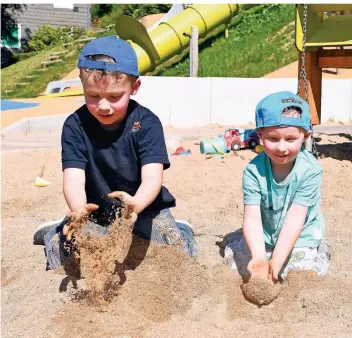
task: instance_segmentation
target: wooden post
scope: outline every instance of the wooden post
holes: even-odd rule
[[[310,110],[312,125],[321,124],[321,104],[322,82],[322,69],[318,67],[317,52],[306,52],[305,59],[305,63],[307,76],[308,90],[308,98]],[[306,99],[305,94],[304,86],[304,82],[300,81],[299,97]],[[300,74],[301,64],[301,52],[299,52],[299,64],[298,69]]]
[[[190,48],[190,77],[197,77],[198,75],[198,27],[196,26],[192,26],[191,29]]]

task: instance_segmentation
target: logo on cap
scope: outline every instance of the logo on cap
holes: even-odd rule
[[[293,97],[289,97],[291,98],[281,99],[282,104],[283,103],[294,103],[302,105],[303,103],[302,101],[298,100]]]

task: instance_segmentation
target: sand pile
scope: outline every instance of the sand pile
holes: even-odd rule
[[[87,224],[88,216],[82,218],[75,226],[75,245],[79,251],[76,257],[80,264],[80,273],[86,282],[85,290],[75,295],[77,297],[85,297],[90,303],[98,303],[110,300],[112,296],[118,292],[119,285],[123,284],[125,280],[124,269],[125,271],[125,262],[132,240],[132,231],[133,219],[125,208],[122,208],[120,217],[116,217],[106,236],[98,236],[92,233],[84,234],[84,225]]]
[[[76,258],[80,264],[80,274],[84,281],[83,288],[73,293],[74,299],[88,301],[88,304],[101,305],[105,302],[112,301],[114,296],[118,296],[117,302],[130,309],[135,308],[138,303],[137,310],[156,321],[162,321],[174,314],[183,311],[191,305],[192,298],[202,294],[208,287],[208,278],[204,268],[185,254],[170,247],[149,242],[132,234],[133,219],[125,208],[121,208],[120,214],[110,227],[107,235],[99,237],[91,234],[85,234],[84,229],[88,217],[83,217],[81,221],[75,225],[75,244],[78,250]]]
[[[246,300],[241,289],[242,279],[224,265],[209,269],[169,247],[151,244],[145,258],[135,269],[126,271],[126,282],[120,287],[118,296],[113,298],[111,302],[101,307],[87,306],[87,304],[69,302],[64,309],[53,321],[51,329],[55,332],[66,333],[75,336],[95,337],[98,329],[103,336],[118,336],[143,337],[146,332],[152,337],[189,337],[187,326],[198,323],[203,331],[207,332],[219,324],[229,328],[234,323],[238,323],[236,331],[239,336],[249,331],[248,323],[271,327],[288,321],[292,327],[300,324],[307,315],[317,319],[321,315],[340,310],[331,305],[332,299],[342,302],[352,297],[351,285],[340,279],[329,277],[320,277],[312,271],[298,271],[290,272],[282,284],[280,295],[267,306],[258,306]],[[164,333],[163,327],[173,329]],[[205,335],[200,333],[193,336],[201,337]],[[352,318],[350,314],[343,314]]]
[[[114,271],[108,275],[108,268],[98,274],[94,262],[98,259],[100,266],[101,260],[100,252],[89,257],[83,255],[81,261],[85,266],[85,274],[89,293],[82,294],[82,290],[78,290],[79,297],[78,302],[66,301],[65,308],[54,320],[52,329],[75,336],[95,337],[97,330],[103,335],[110,336],[115,336],[127,334],[131,337],[141,337],[141,332],[153,323],[163,323],[168,321],[174,316],[181,316],[192,308],[193,302],[212,290],[212,281],[207,269],[196,261],[182,252],[176,250],[170,246],[159,245],[133,236],[131,245],[118,273]],[[97,285],[103,285],[98,276],[103,276],[105,288],[103,293],[108,302],[99,302],[102,293],[97,291]],[[129,324],[133,318],[133,325]],[[98,268],[99,273],[102,268]],[[77,291],[73,291],[76,296]]]
[[[62,179],[60,150],[46,151],[3,153],[2,185],[2,315],[7,320],[2,321],[2,336],[7,337],[98,337],[150,337],[154,338],[223,337],[256,337],[260,336],[293,338],[298,336],[323,337],[352,337],[352,257],[347,249],[352,246],[351,209],[352,192],[349,182],[352,166],[351,162],[330,157],[319,160],[325,170],[322,188],[322,207],[326,224],[326,237],[331,242],[333,254],[328,276],[320,277],[314,273],[299,271],[290,273],[282,284],[281,294],[267,306],[258,306],[246,300],[241,289],[242,280],[226,266],[214,267],[222,262],[221,252],[215,243],[229,233],[240,227],[243,217],[243,206],[241,184],[243,170],[252,155],[251,151],[241,151],[241,156],[231,156],[222,161],[217,159],[206,161],[199,153],[199,146],[186,139],[184,146],[192,150],[192,156],[175,156],[170,158],[173,166],[164,173],[165,185],[177,198],[177,207],[172,210],[173,216],[189,221],[194,227],[199,248],[198,263],[178,252],[170,258],[167,248],[160,248],[132,238],[132,246],[139,250],[128,250],[128,260],[124,260],[124,273],[126,278],[111,301],[100,307],[90,306],[85,302],[73,302],[68,291],[75,291],[74,286],[68,278],[46,271],[42,247],[33,246],[30,239],[34,230],[42,222],[63,217],[62,213],[67,207],[62,192]],[[49,187],[37,189],[32,183],[38,172],[38,162],[47,164],[47,179],[54,183]],[[317,144],[334,146],[351,141],[336,135],[331,135]],[[79,289],[83,279],[77,282]]]
[[[258,277],[253,277],[246,283],[241,286],[243,293],[246,298],[247,299],[255,304],[262,305],[267,305],[277,298],[281,290],[281,283],[276,283],[274,284],[271,280]]]

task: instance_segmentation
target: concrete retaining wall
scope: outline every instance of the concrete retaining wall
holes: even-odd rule
[[[142,85],[135,99],[157,114],[165,126],[180,127],[189,127],[204,126],[210,123],[217,123],[223,125],[247,124],[254,121],[254,113],[256,105],[263,97],[273,92],[287,90],[297,92],[297,79],[281,79],[259,78],[252,79],[240,78],[188,78],[166,77],[142,77]],[[326,122],[332,119],[336,121],[350,122],[352,118],[352,79],[324,79],[322,91],[322,123]]]
[[[229,125],[233,126],[246,124],[254,121],[254,113],[256,105],[264,96],[273,92],[287,90],[297,92],[297,79],[281,79],[259,78],[252,79],[238,78],[188,78],[166,77],[141,77],[142,85],[138,94],[132,97],[150,109],[158,116],[165,127],[185,128],[202,127],[211,124]],[[323,79],[322,106],[322,123],[330,120],[352,122],[352,79]],[[57,116],[37,117],[24,119],[2,130],[2,134],[18,132],[23,133],[60,130],[67,115],[55,115]]]

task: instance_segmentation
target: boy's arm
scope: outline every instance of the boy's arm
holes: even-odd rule
[[[251,254],[252,259],[266,259],[265,245],[264,236],[261,217],[260,205],[245,205],[244,208],[243,233],[248,247]]]
[[[158,195],[160,191],[162,186],[163,174],[163,164],[159,163],[150,163],[143,166],[141,172],[141,180],[142,182],[135,195],[131,196],[125,192],[113,192],[107,195],[112,198],[118,198],[131,207],[133,212],[139,214],[153,202]]]
[[[302,231],[308,211],[308,208],[316,204],[320,198],[320,189],[322,182],[323,171],[320,165],[316,165],[316,167],[306,172],[304,177],[296,192],[291,206],[288,211],[277,242],[273,254],[272,258],[269,264],[271,278],[274,280],[278,280],[278,275],[283,265],[293,248]]]
[[[271,259],[269,263],[269,272],[271,279],[276,280],[278,279],[278,275],[281,269],[289,254],[292,250],[296,241],[299,237],[303,228],[308,209],[308,207],[293,203],[288,211],[285,221],[280,232],[279,237],[277,242]]]
[[[243,232],[245,240],[249,249],[251,255],[251,259],[247,267],[250,277],[257,276],[264,278],[268,278],[269,272],[269,266],[266,257],[264,234],[263,229],[261,217],[260,205],[245,205],[244,210]]]
[[[151,163],[143,166],[141,172],[141,178],[142,182],[136,193],[134,197],[134,211],[138,214],[141,212],[153,202],[158,195],[160,191],[162,186],[163,176],[163,164],[159,163]]]
[[[75,168],[65,168],[63,175],[63,185],[64,195],[67,203],[71,211],[77,211],[81,207],[87,203],[85,188],[85,172],[83,169]]]
[[[249,164],[244,171],[242,184],[243,192],[244,206],[243,233],[252,258],[247,267],[247,269],[251,277],[255,276],[259,276],[264,278],[268,278],[269,268],[266,258],[265,243],[261,212],[261,203],[262,193],[258,178],[257,165]]]

